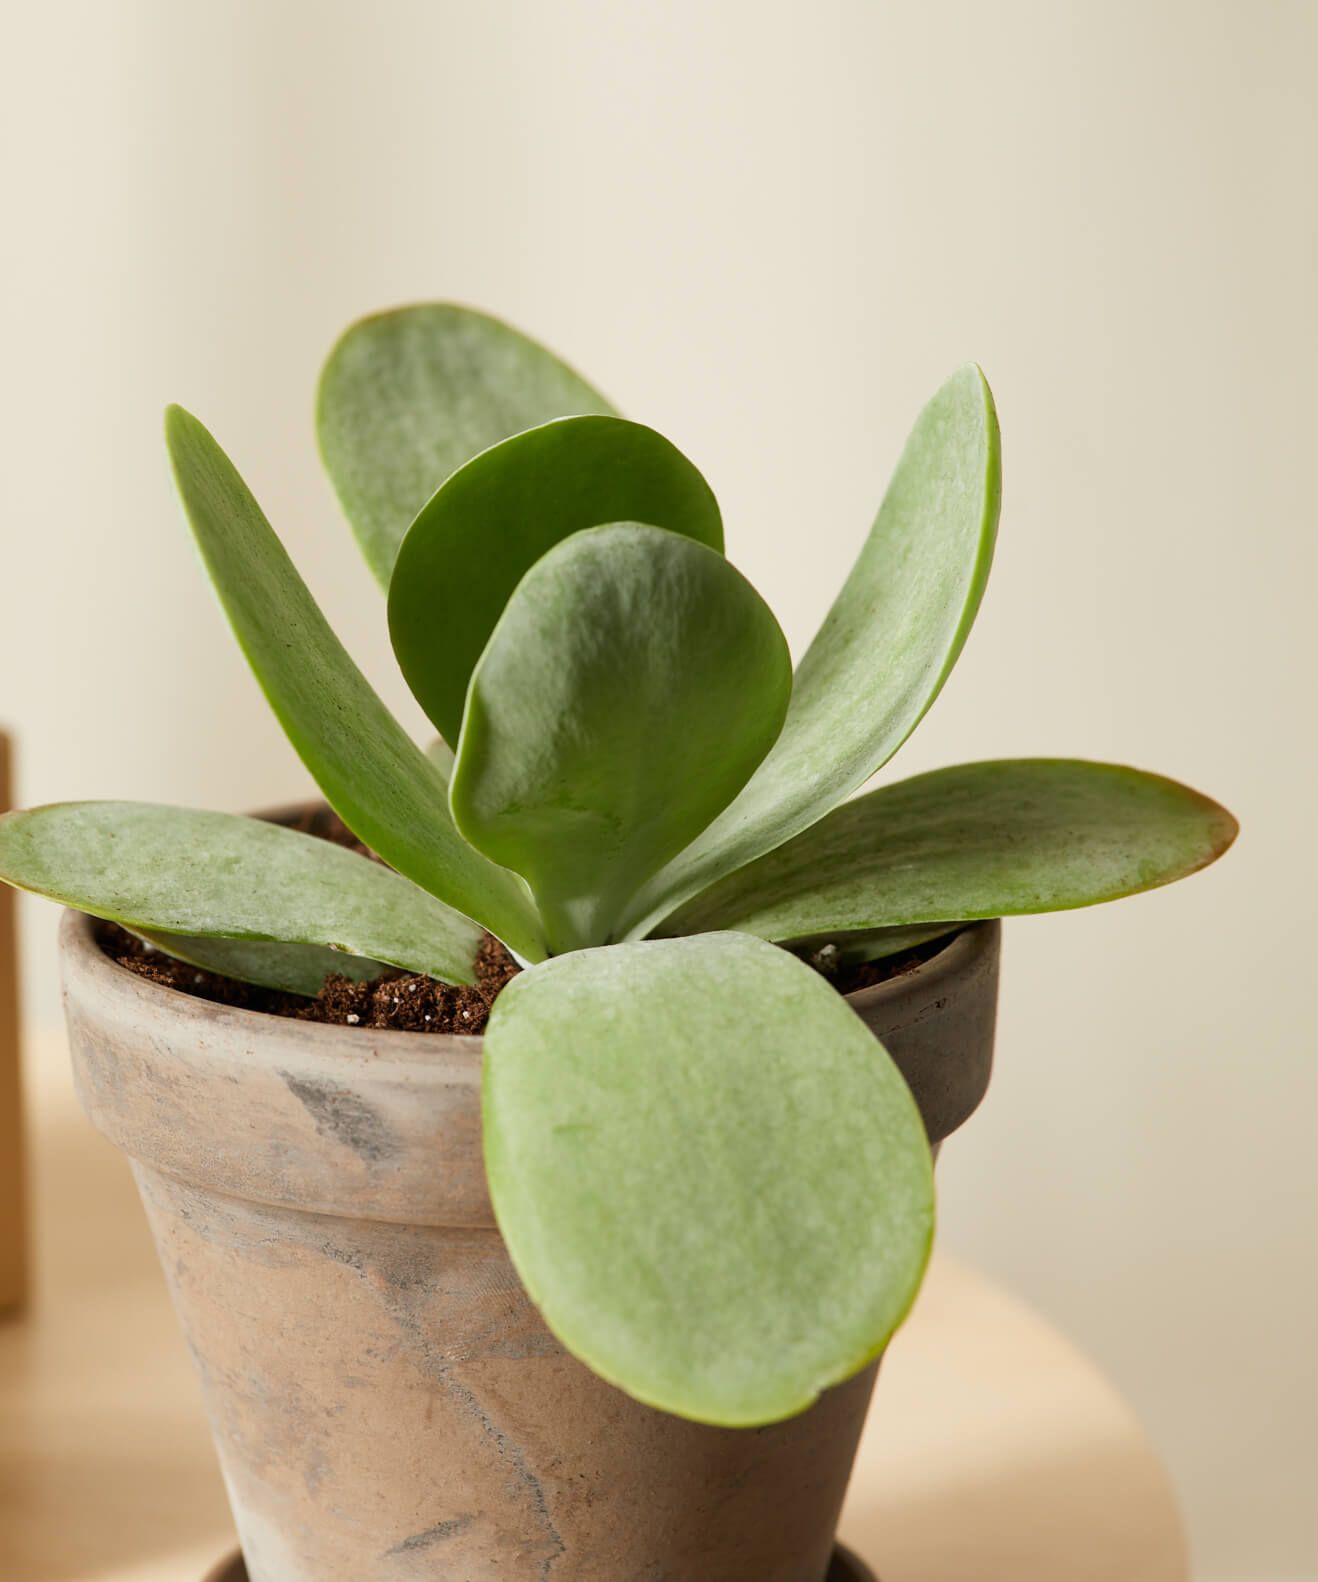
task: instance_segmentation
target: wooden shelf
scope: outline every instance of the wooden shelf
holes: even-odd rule
[[[19,1582],[196,1582],[234,1537],[198,1394],[125,1162],[83,1122],[74,1102],[62,1041],[53,1036],[34,1047],[28,1073],[35,1293],[28,1313],[0,1321],[0,1576]],[[1129,1410],[1097,1371],[1038,1316],[961,1266],[937,1259],[918,1306],[885,1364],[842,1527],[842,1538],[897,1582],[1188,1582],[1184,1543],[1167,1482]]]

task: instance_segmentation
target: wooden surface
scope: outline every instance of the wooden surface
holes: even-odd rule
[[[21,1097],[19,1033],[19,1001],[15,896],[10,887],[0,884],[0,1314],[20,1307],[26,1298],[26,1243],[23,1123]],[[0,730],[0,815],[13,806],[12,749],[10,738]]]
[[[234,1540],[188,1357],[177,1334],[130,1178],[121,1158],[85,1125],[74,1106],[62,1044],[53,1038],[36,1045],[31,1078],[35,1293],[29,1313],[0,1321],[0,1577],[18,1582],[195,1582]],[[1189,1574],[1179,1524],[1164,1476],[1125,1405],[1089,1363],[1030,1311],[960,1266],[937,1260],[915,1312],[885,1364],[844,1518],[841,1537],[893,1582],[1186,1582]]]

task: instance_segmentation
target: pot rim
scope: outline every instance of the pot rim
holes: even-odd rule
[[[66,907],[59,922],[60,953],[94,984],[97,980],[121,991],[130,983],[143,1000],[154,1002],[160,1013],[183,1023],[214,1025],[217,1020],[252,1031],[296,1028],[317,1039],[328,1052],[338,1048],[355,1057],[363,1053],[363,1036],[387,1039],[390,1056],[434,1062],[437,1053],[475,1053],[485,1042],[482,1034],[417,1032],[401,1029],[368,1027],[283,1017],[276,1013],[226,1005],[143,977],[113,959],[96,937],[97,917]],[[867,1013],[889,1003],[901,1002],[917,984],[922,997],[965,967],[967,958],[981,953],[997,930],[1000,919],[983,919],[957,924],[941,949],[924,961],[877,984],[840,995],[856,1012]]]
[[[481,1035],[416,1032],[304,1021],[200,999],[137,975],[105,954],[89,915],[69,911],[60,932],[65,1006],[77,1091],[92,1123],[137,1162],[225,1195],[313,1212],[410,1223],[491,1229],[495,1223],[483,1166],[481,1107],[484,1043]],[[928,962],[845,999],[890,1051],[919,1102],[932,1143],[940,1141],[964,1121],[981,1099],[989,1072],[982,1037],[946,1051],[920,1029],[968,994],[973,1002],[986,981],[995,982],[1000,924],[993,921],[964,928]],[[895,1051],[889,1037],[898,1037],[917,1064]]]

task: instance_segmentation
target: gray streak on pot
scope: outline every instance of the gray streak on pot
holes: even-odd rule
[[[313,1081],[286,1072],[281,1074],[290,1091],[307,1109],[321,1134],[332,1137],[350,1148],[368,1163],[380,1163],[398,1152],[398,1142],[381,1116],[359,1097],[349,1090],[325,1083]]]
[[[480,1156],[480,1040],[313,1024],[228,1009],[150,984],[107,960],[84,920],[70,914],[63,930],[66,1002],[79,1095],[95,1124],[130,1155],[184,1331],[197,1364],[252,1582],[441,1582],[821,1582],[828,1572],[836,1521],[876,1373],[872,1366],[790,1421],[753,1431],[708,1428],[651,1411],[604,1383],[562,1349],[525,1295],[494,1225]],[[963,1120],[981,1097],[991,1061],[998,926],[968,928],[935,958],[903,977],[850,997],[907,1076],[935,1142]]]
[[[543,1529],[544,1536],[539,1544],[532,1541],[525,1544],[529,1551],[544,1547],[549,1551],[541,1560],[540,1578],[548,1580],[556,1563],[567,1551],[567,1546],[554,1525],[544,1489],[519,1448],[506,1432],[493,1422],[474,1394],[458,1380],[451,1370],[445,1370],[443,1376],[444,1387],[460,1401],[512,1471],[515,1480],[528,1497],[536,1524]]]
[[[422,1550],[444,1542],[464,1532],[471,1525],[471,1519],[468,1515],[441,1522],[425,1531],[409,1536],[384,1554],[386,1559],[398,1554]]]

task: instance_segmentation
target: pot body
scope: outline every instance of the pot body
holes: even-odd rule
[[[479,1108],[481,1040],[309,1024],[226,1008],[150,984],[112,963],[97,947],[88,919],[69,913],[62,934],[67,1019],[80,1098],[94,1124],[129,1154],[183,1328],[198,1368],[251,1582],[544,1582],[821,1582],[829,1567],[835,1526],[874,1381],[873,1367],[826,1394],[800,1417],[755,1431],[700,1427],[640,1405],[596,1377],[559,1346],[522,1290],[495,1225],[483,1174]],[[976,1106],[987,1084],[992,1048],[1000,925],[974,924],[922,968],[851,998],[905,1072],[936,1144]]]

